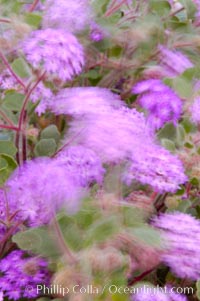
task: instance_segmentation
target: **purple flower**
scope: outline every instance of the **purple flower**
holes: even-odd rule
[[[0,75],[0,89],[3,90],[16,89],[16,91],[19,85],[16,80],[12,75],[8,69],[4,70]]]
[[[105,35],[105,33],[103,29],[102,27],[101,29],[101,26],[94,22],[92,22],[90,26],[90,39],[95,42],[98,42],[104,39]]]
[[[72,121],[70,125],[70,128],[67,134],[65,143],[72,141],[73,144],[77,144],[93,150],[101,158],[102,162],[118,162],[126,159],[137,149],[144,144],[143,142],[147,143],[151,136],[149,128],[147,127],[145,118],[143,114],[133,110],[123,108],[119,110],[111,110],[100,113],[89,114],[82,118],[78,118]]]
[[[71,213],[78,209],[79,200],[83,195],[83,190],[80,186],[79,179],[72,178],[70,174],[66,168],[60,164],[58,164],[56,160],[48,158],[37,159],[26,163],[23,166],[18,168],[7,182],[8,192],[8,199],[17,204],[17,208],[19,211],[18,216],[21,220],[26,221],[32,226],[37,226],[49,223],[55,212],[56,212],[64,207]]]
[[[195,99],[190,109],[192,116],[192,121],[196,123],[199,123],[200,121],[200,97],[199,97],[195,98]]]
[[[47,262],[43,259],[36,257],[25,257],[26,254],[20,250],[12,251],[12,252],[4,258],[0,260],[0,271],[2,275],[0,275],[0,288],[4,293],[5,296],[13,300],[17,300],[23,298],[33,298],[38,297],[37,289],[37,285],[48,285],[50,280],[50,276],[48,272],[47,266]]]
[[[34,103],[35,103],[38,101],[40,101],[38,105],[35,110],[38,114],[39,116],[43,113],[45,112],[48,107],[48,105],[53,97],[54,96],[52,92],[49,88],[45,87],[43,83],[41,81],[36,88],[30,96],[30,100]]]
[[[45,71],[50,75],[57,77],[63,81],[70,80],[75,76],[81,73],[84,62],[84,55],[83,48],[74,35],[66,31],[53,29],[47,28],[49,29],[39,30],[33,31],[27,39],[25,39],[22,45],[23,50],[28,61],[35,69],[41,68]]]
[[[148,121],[151,127],[155,129],[159,129],[167,122],[172,122],[175,124],[180,117],[182,110],[182,102],[180,98],[176,95],[172,89],[162,83],[162,81],[153,79],[142,81],[136,84],[133,88],[133,93],[143,93],[138,99],[139,104],[148,112]]]
[[[60,91],[56,96],[52,98],[49,106],[52,111],[57,115],[62,114],[66,114],[76,116],[81,116],[87,114],[94,114],[106,112],[112,108],[119,108],[123,106],[123,103],[118,95],[113,93],[109,90],[105,88],[93,87],[76,87],[72,88],[67,88]]]
[[[80,186],[81,186],[85,187],[94,182],[101,183],[102,183],[103,177],[105,171],[98,156],[91,150],[81,146],[72,146],[65,149],[60,152],[59,153],[56,159],[57,159],[57,164],[62,165],[69,172],[71,177],[79,178]]]
[[[161,233],[168,243],[168,247],[165,251],[161,258],[165,264],[167,264],[171,268],[173,273],[177,276],[181,278],[189,278],[195,280],[199,279],[200,275],[200,221],[188,214],[177,212],[171,213],[166,213],[154,218],[153,221],[153,225],[161,230]]]
[[[164,46],[162,45],[161,44],[158,48],[160,52],[160,56],[159,54],[160,60],[161,66],[162,66],[165,72],[167,77],[175,77],[180,74],[181,74],[186,70],[189,68],[195,67],[194,66],[188,58],[184,54],[179,51],[174,51],[170,50]]]
[[[187,297],[185,295],[174,292],[174,287],[172,288],[168,286],[163,287],[155,287],[147,285],[146,285],[139,287],[135,288],[136,292],[133,296],[132,294],[132,301],[187,301]]]
[[[188,180],[184,173],[184,169],[181,161],[177,157],[173,155],[167,150],[160,146],[153,143],[148,143],[145,139],[145,144],[138,149],[134,150],[126,171],[124,174],[124,181],[129,185],[133,180],[138,181],[143,184],[147,184],[151,186],[156,191],[161,193],[166,192],[175,192],[179,189],[179,185],[184,183]]]
[[[43,28],[51,27],[52,28],[63,29],[70,32],[76,33],[84,30],[89,24],[92,17],[92,12],[91,7],[88,0],[75,0],[77,1],[69,0],[46,0],[45,2],[43,22]]]

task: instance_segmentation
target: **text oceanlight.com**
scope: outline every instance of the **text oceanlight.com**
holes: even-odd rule
[[[118,286],[113,284],[102,286],[104,287],[98,287],[90,284],[85,286],[77,285],[76,285],[69,287],[64,287],[60,285],[52,285],[48,286],[44,285],[37,285],[36,289],[38,294],[43,293],[47,295],[49,294],[65,296],[68,294],[90,294],[90,295],[94,294],[98,295],[99,294],[104,294],[104,292],[111,294],[136,294],[142,292],[148,294],[155,295],[162,292],[168,294],[172,293],[189,295],[194,293],[194,291],[193,287],[163,287],[163,288],[158,286],[154,287],[151,287],[147,285],[140,287]],[[31,287],[29,287],[29,290],[31,290]]]

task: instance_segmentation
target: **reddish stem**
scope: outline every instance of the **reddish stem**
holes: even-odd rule
[[[153,269],[148,270],[143,273],[142,274],[138,276],[133,278],[134,279],[129,280],[128,284],[129,286],[134,284],[140,281],[145,277],[150,274],[150,273],[154,271],[154,267]]]
[[[39,0],[34,0],[29,10],[29,12],[33,12],[39,2]]]
[[[25,125],[24,123],[26,112],[26,107],[28,103],[30,96],[35,89],[39,83],[43,78],[44,77],[46,72],[44,72],[37,80],[34,85],[30,88],[26,94],[21,111],[20,113],[18,125],[18,131],[16,135],[16,146],[18,150],[17,156],[17,160],[19,164],[23,163],[23,158],[21,158],[20,157],[19,151],[20,135],[25,129]],[[23,145],[22,146],[22,152],[24,148]],[[23,144],[24,142],[22,138],[22,144]],[[20,160],[22,159],[22,163]]]
[[[10,23],[12,22],[8,19],[2,18],[0,18],[0,22],[5,23]]]
[[[108,17],[111,15],[121,7],[126,1],[127,0],[122,0],[120,3],[113,7],[113,5],[105,14],[105,16]]]
[[[14,124],[12,122],[3,111],[0,110],[0,114],[9,125],[14,126]]]
[[[23,88],[26,92],[26,87],[24,83],[22,81],[12,69],[9,63],[3,53],[0,51],[0,57],[5,65],[8,69],[12,75],[16,80]]]
[[[0,124],[0,128],[11,130],[18,131],[19,129],[17,127],[8,125]]]

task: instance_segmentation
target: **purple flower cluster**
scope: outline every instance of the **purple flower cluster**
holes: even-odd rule
[[[18,300],[21,298],[33,298],[38,297],[37,290],[37,285],[41,284],[42,285],[48,285],[50,280],[50,276],[48,272],[47,266],[47,262],[43,259],[36,257],[25,257],[26,254],[23,251],[17,250],[12,252],[8,255],[0,260],[0,271],[2,275],[0,275],[0,288],[3,292],[5,296],[12,300]]]
[[[163,262],[167,264],[172,270],[174,274],[181,278],[189,278],[195,280],[200,279],[200,221],[191,216],[191,215],[178,212],[171,213],[166,213],[154,218],[153,221],[153,225],[160,229],[161,233],[168,243],[168,247],[162,256]]]
[[[46,0],[44,8],[43,24],[43,28],[51,27],[52,28],[63,29],[70,32],[76,33],[84,30],[89,24],[92,17],[92,11],[88,0],[75,0],[77,1],[69,0]]]
[[[16,204],[19,211],[18,216],[22,221],[27,221],[30,226],[39,226],[48,223],[52,218],[55,212],[64,207],[70,212],[74,212],[78,208],[79,200],[83,196],[83,192],[78,181],[79,179],[71,176],[67,169],[57,163],[57,161],[49,158],[38,159],[25,163],[23,166],[18,168],[7,182],[8,192],[8,199],[11,204]]]
[[[132,301],[176,301],[187,301],[187,297],[185,295],[176,293],[168,286],[166,286],[163,288],[154,287],[146,286],[148,287],[144,286],[142,287],[138,287],[137,289],[137,293],[132,296]]]
[[[72,146],[65,149],[58,153],[57,160],[57,164],[63,167],[64,168],[66,168],[72,178],[77,178],[78,176],[78,180],[80,184],[80,186],[85,187],[95,182],[100,183],[102,183],[103,178],[105,171],[98,156],[90,149],[80,146]]]
[[[195,99],[190,109],[192,116],[192,121],[196,123],[200,123],[200,97],[199,97],[195,98]]]
[[[38,101],[40,101],[38,105],[35,110],[39,116],[43,113],[45,112],[48,107],[48,105],[53,97],[53,93],[52,92],[49,88],[45,87],[43,83],[41,81],[36,88],[30,96],[30,100],[34,103],[35,103]]]
[[[104,40],[105,34],[105,33],[102,27],[96,23],[94,22],[93,21],[90,25],[90,39],[95,42],[98,42],[102,40],[103,38]]]
[[[83,48],[74,35],[66,31],[47,28],[48,29],[32,31],[29,37],[25,39],[22,45],[23,50],[26,57],[28,61],[33,67],[37,69],[42,68],[47,74],[60,79],[64,81],[70,80],[75,76],[81,73],[84,62],[84,55]]]
[[[179,185],[185,183],[187,180],[182,163],[177,157],[173,155],[167,150],[163,148],[159,145],[153,144],[147,144],[145,140],[145,145],[136,152],[133,152],[132,157],[125,174],[124,175],[124,179],[127,184],[131,183],[135,179],[143,184],[149,184],[157,192],[163,193],[164,192],[176,192],[179,187]]]
[[[191,62],[184,54],[179,51],[173,51],[169,49],[162,45],[161,44],[158,48],[160,53],[159,54],[160,59],[160,63],[163,68],[163,69],[165,72],[165,76],[170,77],[175,77],[183,72],[188,69],[194,67],[194,66]]]
[[[113,110],[109,109],[109,111],[103,113],[89,114],[82,118],[76,119],[71,122],[69,130],[66,137],[66,142],[71,141],[75,144],[81,145],[91,149],[100,156],[102,162],[108,163],[112,162],[117,163],[130,157],[133,151],[139,150],[142,140],[148,143],[149,138],[151,135],[149,128],[147,127],[144,115],[134,110],[130,110],[127,108],[123,108],[118,110]]]
[[[166,122],[172,122],[176,124],[177,121],[180,117],[182,110],[182,102],[180,98],[175,94],[173,90],[164,84],[159,80],[153,79],[145,80],[138,83],[133,87],[133,93],[137,94],[141,94],[138,99],[139,104],[148,112],[148,120],[149,124],[152,128],[157,129],[161,128]]]
[[[51,104],[49,105],[51,110],[57,115],[61,114],[65,114],[74,116],[81,116],[91,114],[97,114],[107,112],[112,108],[119,108],[123,106],[123,103],[118,95],[113,93],[109,90],[105,88],[93,87],[76,87],[70,88],[62,89],[56,96],[52,98]]]

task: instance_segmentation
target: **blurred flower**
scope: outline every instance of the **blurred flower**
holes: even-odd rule
[[[179,51],[173,51],[169,49],[162,45],[161,44],[158,48],[160,52],[159,56],[161,65],[166,73],[166,75],[164,76],[171,77],[175,77],[180,74],[182,73],[189,68],[195,67],[194,66],[188,58],[184,54]]]
[[[51,101],[52,97],[54,96],[52,92],[49,88],[45,87],[43,83],[41,81],[37,86],[33,92],[30,96],[30,100],[34,103],[35,103],[38,101],[40,101],[35,110],[38,114],[39,116],[43,113],[45,112],[48,107],[48,105]]]
[[[106,113],[109,109],[114,108],[119,108],[123,106],[123,103],[118,95],[111,92],[109,89],[96,87],[76,87],[70,88],[63,89],[55,96],[51,99],[50,108],[56,115],[63,114],[67,114],[75,116],[83,115],[88,114],[96,114],[104,112]]]
[[[16,91],[19,85],[15,78],[12,75],[8,69],[4,70],[3,70],[0,75],[0,89],[3,90],[16,89]]]
[[[145,109],[147,110],[148,114],[148,121],[151,127],[155,129],[159,129],[167,122],[172,122],[175,124],[180,117],[182,110],[182,102],[180,98],[175,94],[173,90],[164,84],[163,84],[161,80],[154,79],[146,80],[137,83],[133,88],[133,93],[138,94],[143,93],[138,99],[139,104]]]
[[[105,32],[104,32],[102,27],[96,23],[94,22],[92,22],[90,26],[90,39],[95,42],[98,42],[102,40],[102,38],[103,40],[105,36]]]
[[[43,28],[51,27],[52,28],[63,29],[67,31],[75,33],[84,30],[89,24],[92,17],[92,12],[91,7],[88,0],[75,0],[77,1],[69,0],[46,0],[44,10],[43,23]]]
[[[200,97],[196,97],[191,107],[190,106],[190,110],[192,115],[192,121],[196,123],[199,123],[200,121]]]
[[[135,288],[136,292],[133,296],[132,294],[132,300],[135,301],[180,301],[187,301],[187,297],[185,295],[176,293],[171,290],[173,289],[169,286],[161,287],[154,287],[149,285],[145,285],[140,287]]]
[[[3,292],[0,292],[0,301],[3,301]]]
[[[89,114],[82,118],[78,118],[72,121],[70,125],[70,128],[65,139],[66,143],[72,140],[73,144],[77,144],[92,149],[100,157],[103,162],[118,162],[127,158],[137,149],[137,151],[144,141],[147,143],[151,136],[150,129],[147,127],[144,115],[134,110],[130,110],[127,108],[123,108],[119,110],[111,110],[100,113]]]
[[[22,251],[20,250],[13,251],[4,258],[0,260],[0,273],[1,271],[0,280],[0,288],[4,293],[7,298],[14,300],[18,300],[22,298],[26,298],[30,299],[38,297],[37,286],[38,284],[45,285],[49,285],[50,276],[47,269],[47,263],[45,260],[38,257],[24,257],[27,255]]]
[[[22,44],[22,48],[28,61],[33,67],[37,69],[41,67],[47,74],[52,76],[57,77],[63,81],[70,80],[75,76],[81,73],[84,62],[84,57],[83,48],[74,35],[68,32],[61,30],[47,28],[49,29],[39,30],[33,31],[28,38],[26,38]]]
[[[153,225],[161,230],[161,233],[166,240],[169,244],[167,249],[163,252],[162,258],[163,262],[167,264],[171,268],[173,273],[177,276],[181,278],[189,278],[195,280],[199,279],[200,275],[200,259],[199,261],[200,253],[200,221],[188,214],[177,212],[171,213],[166,213],[154,218],[153,221]]]
[[[130,162],[126,171],[124,174],[124,180],[128,185],[134,180],[136,180],[143,184],[149,184],[157,192],[163,193],[164,192],[175,192],[179,189],[179,185],[185,183],[187,180],[182,163],[176,156],[171,154],[169,151],[158,145],[154,144],[149,144],[145,142],[145,146],[137,151],[133,152]]]
[[[103,179],[103,176],[105,172],[104,168],[103,168],[100,160],[96,154],[91,150],[82,146],[73,146],[66,148],[58,153],[57,159],[56,157],[57,163],[57,164],[63,167],[64,168],[66,168],[72,178],[74,177],[79,179],[80,186],[81,186],[85,187],[94,182],[101,183],[102,183]]]
[[[74,175],[73,179],[66,168],[60,164],[57,163],[56,160],[48,158],[39,158],[33,161],[29,161],[22,166],[18,168],[8,180],[7,182],[8,190],[8,199],[15,203],[18,210],[19,210],[18,217],[25,222],[27,219],[29,226],[37,226],[49,223],[55,212],[65,207],[70,213],[78,209],[79,200],[83,195],[83,191],[80,186],[78,175],[76,179]]]

